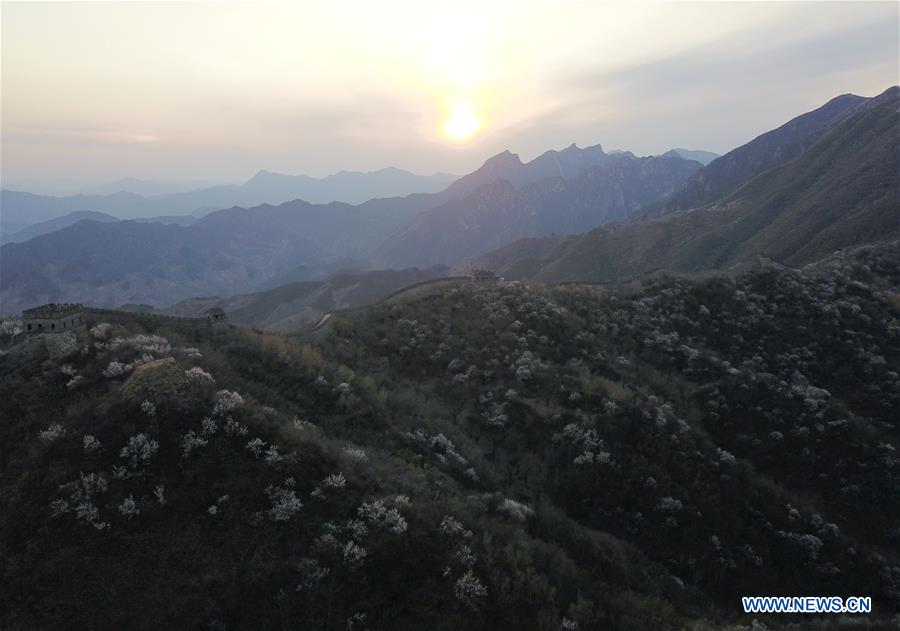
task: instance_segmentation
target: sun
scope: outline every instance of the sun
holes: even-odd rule
[[[482,124],[481,120],[475,113],[470,103],[466,101],[459,101],[454,106],[451,115],[443,124],[443,132],[449,139],[460,142],[469,139],[480,129]]]

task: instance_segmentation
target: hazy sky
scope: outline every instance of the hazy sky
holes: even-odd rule
[[[898,3],[562,3],[362,2],[321,2],[307,4],[259,3],[2,3],[2,27],[2,172],[4,184],[26,181],[104,182],[120,178],[244,180],[260,169],[321,176],[341,169],[370,170],[391,165],[419,172],[467,172],[506,147],[528,159],[549,148],[595,144],[651,155],[678,146],[722,153],[843,92],[872,96],[898,82]]]

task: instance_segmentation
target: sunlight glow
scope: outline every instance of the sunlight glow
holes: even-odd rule
[[[458,101],[454,106],[451,115],[443,124],[443,130],[446,136],[452,140],[457,141],[462,141],[466,140],[476,133],[481,127],[482,123],[480,118],[475,113],[471,104],[467,101]]]

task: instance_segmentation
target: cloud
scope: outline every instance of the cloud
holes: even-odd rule
[[[32,126],[12,127],[3,133],[4,142],[25,144],[68,145],[84,146],[95,145],[136,144],[157,143],[162,139],[151,133],[124,130],[76,127]]]
[[[528,123],[532,126],[542,126],[552,122],[567,122],[573,127],[589,126],[609,133],[628,148],[647,153],[682,143],[724,152],[803,112],[814,108],[844,91],[859,91],[870,97],[886,88],[898,78],[898,38],[895,19],[878,19],[865,22],[806,29],[791,22],[756,26],[684,51],[645,62],[614,68],[582,66],[560,74],[547,91],[568,97]]]

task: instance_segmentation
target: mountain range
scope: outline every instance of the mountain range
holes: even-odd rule
[[[729,153],[690,176],[682,190],[655,207],[657,216],[641,221],[610,224],[580,235],[554,239],[518,241],[459,264],[460,268],[487,267],[507,277],[547,282],[607,282],[631,278],[656,269],[695,271],[723,268],[763,256],[794,267],[809,264],[843,248],[898,239],[900,230],[900,89],[893,87],[871,100],[846,94]]]
[[[266,204],[248,209],[239,206],[211,213],[186,226],[128,221],[109,223],[85,221],[23,243],[11,243],[0,248],[0,296],[7,311],[52,301],[80,301],[94,304],[113,305],[130,302],[162,306],[196,295],[247,293],[270,287],[275,278],[290,283],[322,276],[320,269],[341,260],[341,267],[374,267],[386,241],[421,214],[439,208],[438,216],[456,201],[477,212],[485,194],[498,186],[509,192],[521,186],[527,195],[549,195],[560,204],[579,204],[565,211],[548,207],[541,213],[567,212],[572,218],[569,226],[583,230],[644,203],[656,201],[700,164],[675,157],[639,159],[628,153],[610,157],[599,146],[582,149],[572,146],[563,151],[549,151],[525,164],[508,152],[489,159],[481,168],[461,178],[439,193],[376,199],[354,206],[342,203],[314,204],[299,199],[276,206]],[[392,267],[431,267],[434,263],[454,262],[453,256],[476,253],[466,249],[450,250],[438,262],[420,255],[422,243],[410,241],[408,251],[395,247],[390,251]],[[505,235],[482,235],[485,250],[507,238],[545,233],[553,222],[543,219],[538,223],[527,218],[533,208],[518,208],[523,220],[511,223]],[[586,195],[595,193],[611,199],[598,211]],[[568,181],[577,181],[574,190],[561,196],[557,190]],[[586,168],[605,165],[605,171],[580,178]],[[490,230],[506,229],[494,221]],[[542,182],[535,193],[527,187]]]
[[[39,236],[60,230],[84,220],[103,222],[116,222],[121,220],[110,214],[91,211],[74,211],[58,218],[29,225],[22,229],[8,234],[0,232],[0,244],[9,243],[22,243]],[[143,223],[157,223],[187,226],[203,216],[202,210],[188,215],[169,215],[137,218],[131,221]]]
[[[452,201],[417,216],[411,223],[388,239],[375,255],[375,262],[392,266],[446,264],[498,247],[519,238],[541,236],[556,232],[581,232],[613,220],[624,220],[633,217],[646,206],[679,190],[689,176],[701,167],[700,163],[675,156],[637,158],[631,153],[608,155],[598,146],[580,150],[573,146],[552,156],[545,154],[520,170],[536,176],[538,170],[530,167],[540,160],[550,167],[539,171],[541,178],[524,186],[522,181],[503,177],[504,172],[514,172],[521,163],[518,156],[507,152],[492,159],[496,180],[480,187],[463,199]],[[547,176],[557,164],[559,175]]]
[[[183,215],[236,206],[253,206],[266,203],[275,204],[297,199],[318,203],[338,201],[355,205],[374,198],[441,191],[457,178],[453,175],[441,173],[430,176],[417,175],[397,168],[387,168],[372,172],[356,172],[344,171],[322,178],[316,178],[304,175],[289,175],[261,171],[241,185],[218,185],[195,190],[148,196],[119,190],[109,194],[97,194],[56,197],[9,190],[0,190],[0,204],[4,208],[0,232],[11,233],[34,223],[58,218],[74,211],[90,211],[107,213],[121,219],[132,219],[165,215]],[[126,180],[122,186],[129,191],[160,189],[152,185],[137,185]]]
[[[39,236],[60,230],[83,220],[89,220],[101,222],[119,221],[116,217],[106,213],[86,210],[71,212],[63,216],[29,225],[19,230],[10,233],[0,232],[0,244],[11,243],[22,243]]]
[[[508,150],[487,160],[479,169],[458,179],[439,192],[375,199],[356,205],[337,202],[316,204],[301,200],[249,208],[237,206],[210,213],[183,226],[154,222],[81,220],[65,228],[0,248],[0,294],[5,312],[53,301],[80,301],[96,305],[139,303],[159,308],[196,296],[257,294],[292,284],[282,295],[295,304],[288,317],[264,315],[247,323],[295,323],[294,313],[320,314],[320,306],[306,308],[317,288],[302,283],[326,283],[339,269],[421,268],[414,275],[446,264],[454,275],[473,268],[491,268],[507,278],[551,282],[606,282],[631,278],[659,268],[685,272],[723,268],[764,257],[789,265],[805,265],[844,248],[900,237],[898,145],[900,89],[893,87],[873,99],[844,94],[704,165],[673,150],[660,156],[638,157],[628,152],[605,153],[601,146],[548,151],[527,163]],[[275,191],[282,176],[259,174],[248,185]],[[382,282],[374,275],[358,282]]]

